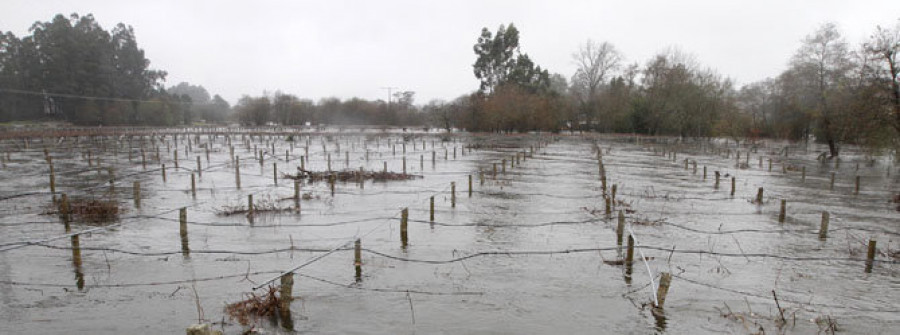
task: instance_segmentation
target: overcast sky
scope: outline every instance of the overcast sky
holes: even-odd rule
[[[472,48],[483,26],[494,32],[499,25],[514,22],[521,32],[520,47],[540,66],[570,78],[576,69],[570,55],[587,39],[612,42],[630,62],[644,63],[654,54],[672,45],[696,56],[700,63],[743,84],[775,76],[783,70],[803,37],[828,20],[836,22],[849,41],[856,45],[872,33],[877,25],[894,25],[900,17],[900,1],[785,1],[521,1],[262,1],[69,1],[3,0],[0,16],[0,31],[11,31],[22,37],[34,21],[49,21],[56,13],[92,13],[107,31],[120,21],[134,27],[138,40],[153,68],[168,71],[167,87],[183,81],[203,85],[212,94],[219,94],[233,103],[244,94],[256,95],[277,90],[316,100],[323,97],[386,99],[387,93],[383,86],[415,91],[418,104],[433,99],[450,100],[479,87],[471,69],[475,59]]]

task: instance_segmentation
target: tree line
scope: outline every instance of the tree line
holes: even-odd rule
[[[877,27],[867,40],[855,47],[850,45],[842,35],[836,24],[828,22],[821,25],[803,39],[783,72],[776,77],[736,87],[732,80],[701,64],[691,55],[676,48],[665,49],[643,63],[626,63],[624,54],[609,42],[586,41],[571,57],[577,68],[568,83],[563,75],[551,74],[537,66],[521,50],[518,31],[513,24],[499,27],[494,35],[485,27],[474,46],[476,61],[473,65],[475,77],[481,81],[479,89],[449,102],[433,101],[422,108],[429,114],[432,124],[449,129],[455,127],[481,131],[580,130],[688,137],[779,138],[805,141],[816,140],[829,145],[828,157],[838,156],[842,143],[858,144],[868,148],[897,148],[900,140],[900,21],[891,27]]]
[[[580,130],[689,137],[780,138],[795,140],[815,140],[828,144],[828,156],[838,156],[842,143],[859,144],[870,148],[897,147],[900,134],[900,65],[897,58],[900,51],[900,22],[890,27],[877,27],[865,42],[851,47],[834,23],[823,23],[800,42],[785,71],[772,78],[736,87],[734,81],[699,63],[694,56],[676,48],[666,48],[644,62],[627,62],[624,53],[608,42],[585,41],[571,56],[577,70],[572,75],[555,74],[537,64],[520,46],[520,31],[512,24],[499,26],[494,32],[484,27],[473,45],[473,75],[479,82],[478,88],[451,101],[435,100],[416,106],[414,91],[397,92],[387,100],[325,98],[316,101],[281,92],[242,97],[234,107],[217,95],[211,95],[201,86],[184,83],[164,88],[167,72],[153,69],[137,43],[133,28],[121,23],[106,32],[91,15],[58,15],[48,22],[36,22],[24,38],[0,31],[0,121],[57,119],[85,125],[141,124],[167,126],[199,122],[296,125],[311,124],[425,126],[473,131],[507,132]]]

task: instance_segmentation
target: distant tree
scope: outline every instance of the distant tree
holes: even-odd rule
[[[889,117],[885,119],[900,136],[900,20],[892,28],[877,27],[875,32],[864,45],[864,50],[872,59],[869,67],[872,82],[879,92],[874,96],[890,109]]]
[[[483,28],[480,36],[474,47],[474,51],[477,56],[475,64],[473,65],[475,77],[480,80],[480,92],[489,94],[492,93],[497,86],[505,82],[515,64],[516,59],[514,58],[519,45],[519,33],[517,28],[511,23],[508,28],[501,24],[494,36],[487,28]]]
[[[110,32],[103,29],[92,15],[73,14],[68,17],[57,15],[47,22],[36,22],[31,26],[29,35],[20,39],[9,33],[0,33],[0,85],[8,90],[14,90],[19,93],[4,92],[0,101],[0,118],[30,119],[43,118],[60,118],[81,124],[114,124],[139,122],[138,101],[151,99],[163,93],[161,82],[165,80],[166,72],[149,69],[149,62],[137,44],[133,29],[121,23]],[[130,108],[125,108],[119,104],[123,100],[132,100]],[[116,113],[129,113],[122,116]]]
[[[581,104],[581,109],[585,121],[590,124],[594,123],[599,117],[600,106],[601,102],[599,98],[602,87],[614,72],[620,69],[623,57],[613,44],[606,42],[598,43],[588,39],[572,56],[577,68],[572,78],[573,92]]]
[[[792,67],[797,74],[801,84],[811,99],[809,107],[814,111],[818,119],[819,131],[822,135],[824,141],[828,146],[831,157],[836,157],[839,153],[838,143],[839,137],[836,120],[839,116],[840,110],[836,92],[847,82],[849,72],[853,66],[851,59],[851,53],[846,42],[839,31],[835,23],[829,22],[819,27],[815,32],[805,37],[800,48],[794,56],[791,62]]]
[[[259,126],[264,125],[269,121],[272,105],[268,97],[264,96],[256,98],[248,96],[243,96],[235,107],[239,119],[242,124],[245,124]]]

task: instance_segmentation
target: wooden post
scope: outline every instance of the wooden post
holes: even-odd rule
[[[483,186],[484,184],[485,179],[484,177],[484,173],[481,169],[479,172],[479,177],[480,185]]]
[[[178,152],[177,147],[174,151],[174,165],[177,170],[179,167]]]
[[[166,168],[165,164],[161,164],[161,171],[162,179],[165,184],[166,181]]]
[[[329,152],[327,155],[327,171],[330,172],[331,170],[331,155]]]
[[[505,174],[506,172],[506,159],[502,159],[501,166],[502,170],[501,171],[502,174]]]
[[[407,174],[406,165],[406,158],[404,155],[402,158],[402,171],[405,176]]]
[[[826,211],[823,211],[821,221],[819,234],[819,238],[823,240],[827,238],[828,227],[830,219],[830,213]]]
[[[280,289],[280,299],[279,301],[281,305],[280,307],[282,311],[286,311],[290,309],[290,305],[292,301],[292,292],[294,281],[293,277],[293,273],[288,273],[281,276],[280,281],[281,284]]]
[[[240,171],[240,159],[239,157],[235,157],[235,176],[236,186],[239,190],[241,188]]]
[[[656,307],[662,309],[670,286],[671,278],[671,274],[664,271],[661,275],[658,289],[657,293],[657,297],[658,303]]]
[[[66,227],[66,231],[69,232],[69,223],[71,219],[69,202],[68,199],[67,194],[63,193],[61,196],[60,211],[62,215],[63,221]]]
[[[612,207],[615,207],[616,203],[617,184],[613,184],[611,188],[611,192],[610,199]]]
[[[731,190],[730,195],[734,197],[736,185],[736,179],[737,178],[733,177],[731,179]]]
[[[195,174],[193,173],[191,173],[191,182],[190,180],[191,186],[191,193],[193,198],[196,198],[196,187]]]
[[[196,158],[197,168],[197,172],[198,176],[202,178],[202,173],[201,160],[200,156],[197,156]]]
[[[254,195],[250,194],[248,196],[248,216],[252,218],[254,214],[254,209],[253,196]]]
[[[617,245],[622,246],[625,223],[625,217],[624,212],[620,210],[618,213],[618,221],[616,231],[617,241]]]
[[[605,207],[605,215],[608,219],[611,215],[611,205],[610,198],[607,196],[604,197]]]
[[[786,200],[784,199],[781,200],[780,213],[778,218],[779,222],[780,223],[784,223],[786,214]]]
[[[858,195],[859,194],[860,186],[860,176],[857,175],[855,179],[855,184],[854,195]]]
[[[719,188],[720,180],[720,173],[719,171],[715,171],[715,181],[714,188],[717,189]]]
[[[830,185],[830,190],[832,190],[834,189],[835,179],[835,172],[831,172]]]
[[[383,172],[386,173],[388,172],[387,166],[387,162],[385,160],[383,163]]]
[[[345,167],[349,168],[349,151],[345,151]]]
[[[141,188],[140,190],[141,185],[140,182],[135,181],[134,183],[133,181],[133,196],[134,204],[135,208],[140,208],[141,206]]]
[[[355,278],[356,282],[362,282],[361,257],[361,240],[357,239],[354,244],[354,256]]]
[[[707,168],[705,165],[703,168],[703,180],[706,180],[707,178]]]
[[[763,199],[764,191],[763,187],[759,187],[756,199],[757,204],[761,204],[760,205],[763,203]]]
[[[772,170],[772,160],[770,157],[768,160],[768,171],[771,172]]]
[[[806,168],[807,167],[803,166],[801,168],[801,181],[804,182],[805,182],[806,176]]]
[[[408,208],[404,208],[401,213],[401,224],[400,228],[401,246],[403,250],[406,250],[408,243],[407,223],[408,219]]]
[[[455,183],[455,182],[451,182],[451,207],[454,208],[455,208],[456,203],[455,188],[456,190]]]
[[[868,245],[867,257],[866,264],[865,272],[867,273],[871,273],[874,264],[874,260],[876,252],[876,240],[874,239],[870,239]]]
[[[434,196],[431,196],[430,199],[430,213],[429,217],[431,222],[434,222],[435,213],[434,208]]]
[[[277,167],[277,163],[274,163],[273,161],[273,182],[276,186],[278,184]]]
[[[49,185],[51,193],[51,194],[55,194],[56,193],[55,180],[55,174],[54,167],[52,163],[50,163],[49,166]]]
[[[625,264],[626,267],[629,271],[631,268],[634,256],[634,241],[633,237],[629,233],[627,240],[627,246]]]
[[[468,177],[468,196],[471,197],[473,192],[473,178],[471,174],[469,174]]]
[[[180,232],[182,252],[185,257],[189,256],[190,251],[189,246],[188,234],[187,227],[187,211],[185,207],[179,208],[179,214]]]

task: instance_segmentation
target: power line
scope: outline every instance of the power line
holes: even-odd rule
[[[116,102],[129,102],[152,103],[168,103],[188,105],[213,105],[209,102],[205,103],[198,103],[178,101],[145,100],[137,99],[119,98],[109,97],[87,96],[83,95],[60,93],[50,93],[26,90],[4,88],[0,88],[0,92],[27,95],[33,95],[45,97],[53,97],[70,98],[88,100],[96,100]]]

